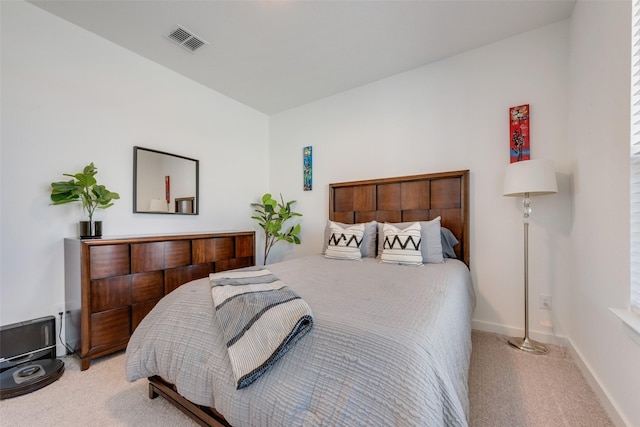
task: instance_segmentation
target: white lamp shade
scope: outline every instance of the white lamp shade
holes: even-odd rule
[[[503,194],[505,196],[521,196],[528,192],[531,195],[543,195],[557,193],[557,188],[556,177],[552,162],[548,160],[528,160],[509,164],[505,171]]]

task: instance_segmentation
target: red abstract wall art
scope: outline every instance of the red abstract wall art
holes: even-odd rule
[[[525,104],[517,107],[511,107],[509,111],[510,121],[510,163],[527,160],[530,160],[530,134],[529,119],[530,113],[529,104]]]

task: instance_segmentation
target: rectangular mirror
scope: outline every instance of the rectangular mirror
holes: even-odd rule
[[[133,213],[150,213],[196,215],[199,211],[199,161],[182,156],[151,149],[134,146],[133,156]]]

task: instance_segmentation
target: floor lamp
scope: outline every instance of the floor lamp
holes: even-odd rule
[[[545,195],[557,193],[557,184],[552,162],[547,160],[528,160],[509,164],[505,172],[503,196],[518,196],[523,197],[524,250],[524,305],[525,333],[524,338],[510,338],[508,341],[510,345],[524,351],[536,354],[545,354],[548,350],[546,346],[529,338],[528,301],[528,236],[529,216],[531,212],[530,203],[530,196]]]

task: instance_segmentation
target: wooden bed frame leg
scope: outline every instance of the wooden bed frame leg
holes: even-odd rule
[[[149,397],[150,399],[154,399],[158,397],[159,395],[156,391],[154,385],[151,383],[149,383],[148,385],[149,391],[148,389]]]
[[[151,400],[158,396],[162,396],[166,400],[201,426],[206,427],[232,427],[224,418],[224,417],[213,408],[204,407],[193,403],[178,394],[173,385],[165,381],[160,376],[153,376],[148,378],[149,384],[149,396]]]

